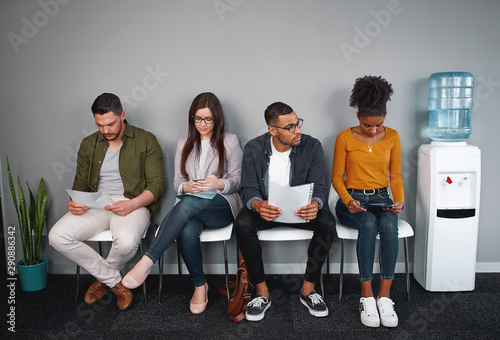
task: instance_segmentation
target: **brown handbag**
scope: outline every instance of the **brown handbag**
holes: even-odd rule
[[[239,257],[241,262],[237,270],[236,276],[236,280],[229,283],[229,288],[231,293],[228,308],[228,314],[232,321],[236,323],[239,322],[245,318],[245,313],[247,308],[247,304],[251,301],[251,296],[253,287],[249,279],[246,264],[240,252]],[[226,287],[224,285],[219,288],[220,293],[226,295]],[[230,289],[234,289],[232,293]]]

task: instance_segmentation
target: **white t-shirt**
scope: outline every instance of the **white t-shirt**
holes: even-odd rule
[[[284,152],[278,152],[275,148],[272,141],[272,136],[271,139],[272,155],[270,156],[269,173],[269,181],[282,186],[290,186],[290,168],[291,164],[289,156],[292,149]]]
[[[210,148],[210,140],[206,139],[208,140],[201,140],[201,152],[199,156],[198,163],[199,164],[195,164],[195,172],[196,178],[205,178],[205,170],[204,166],[205,166],[206,157]]]

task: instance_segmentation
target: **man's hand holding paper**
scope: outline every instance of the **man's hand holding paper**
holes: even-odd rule
[[[252,208],[259,213],[262,218],[267,221],[272,221],[279,217],[281,215],[281,211],[280,208],[268,204],[268,201],[254,200],[252,203]]]
[[[318,201],[312,201],[311,203],[305,206],[300,207],[295,211],[296,215],[305,220],[312,220],[316,218],[318,210],[319,210],[319,205]]]
[[[306,184],[292,187],[282,186],[269,181],[269,205],[274,207],[279,206],[280,214],[273,219],[277,222],[290,223],[303,223],[315,218],[318,210],[317,203],[311,202],[311,197],[314,186],[314,184]]]

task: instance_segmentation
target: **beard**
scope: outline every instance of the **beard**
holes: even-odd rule
[[[276,137],[281,144],[283,145],[292,146],[296,146],[300,144],[300,138],[298,142],[295,141],[295,139],[297,136],[297,135],[293,137],[290,141],[283,140],[278,134]],[[298,136],[300,136],[299,134]]]
[[[116,140],[119,134],[119,133],[122,129],[122,124],[123,124],[120,120],[119,130],[118,128],[118,133],[113,133],[103,134],[104,137],[106,141],[112,141]]]
[[[105,134],[107,135],[103,135],[105,139],[105,140],[109,141],[113,141],[117,139],[118,135],[116,134]]]

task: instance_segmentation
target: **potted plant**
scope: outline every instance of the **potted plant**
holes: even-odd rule
[[[40,248],[42,236],[42,232],[46,221],[46,208],[48,196],[43,178],[40,180],[37,193],[36,200],[27,182],[29,194],[29,206],[27,203],[23,190],[20,177],[18,175],[17,179],[19,202],[17,198],[15,187],[11,172],[9,161],[7,156],[7,164],[10,190],[16,211],[18,219],[23,253],[22,260],[17,263],[17,267],[21,283],[22,289],[26,291],[33,291],[40,290],[46,287],[47,275],[48,259],[40,256]]]

